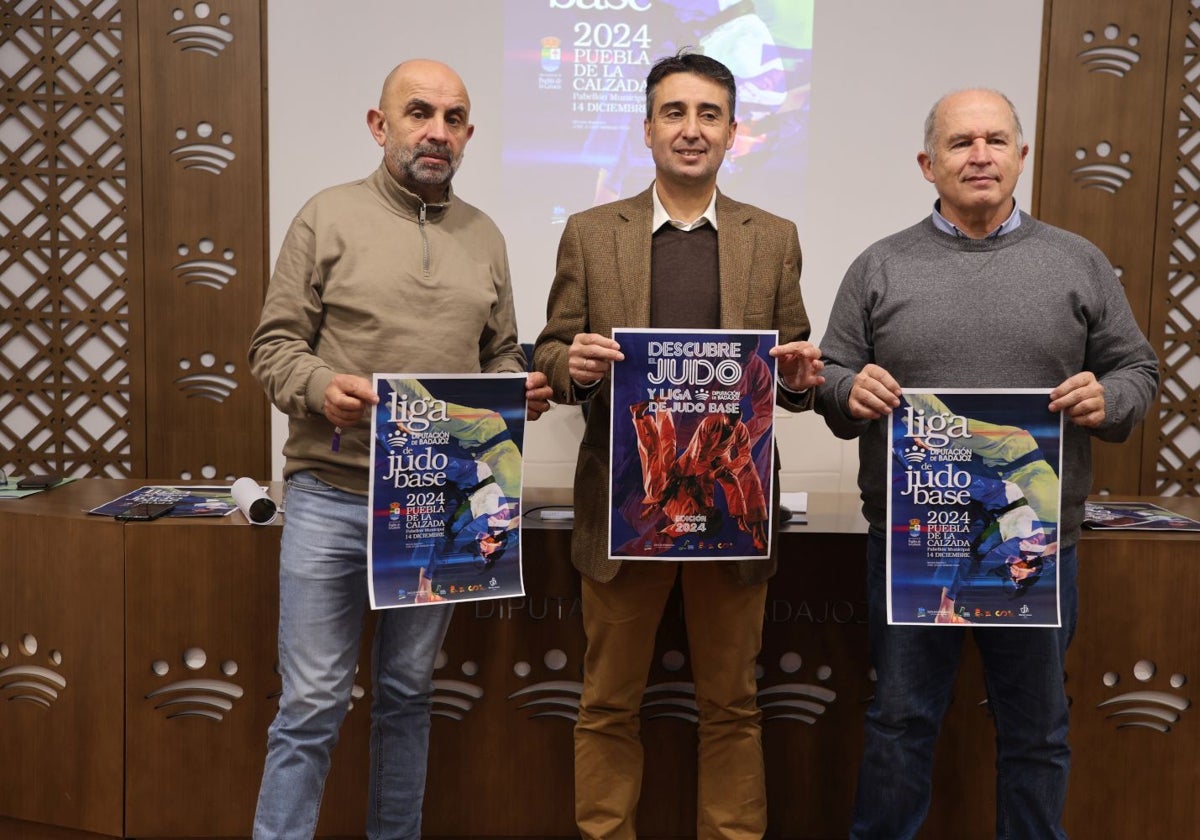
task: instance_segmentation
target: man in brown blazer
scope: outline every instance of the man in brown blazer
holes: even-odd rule
[[[801,253],[795,224],[721,195],[716,189],[717,172],[736,135],[734,77],[723,64],[703,55],[682,53],[656,62],[648,77],[645,140],[656,165],[655,184],[639,195],[570,216],[562,234],[546,324],[534,351],[534,368],[547,374],[558,403],[591,403],[576,472],[572,561],[582,575],[583,622],[587,639],[583,690],[575,733],[575,817],[582,837],[633,840],[642,773],[639,711],[652,659],[657,626],[676,577],[681,579],[699,722],[698,838],[762,838],[767,822],[759,710],[756,703],[755,661],[760,650],[767,581],[775,568],[775,539],[770,559],[743,561],[620,561],[608,557],[609,403],[606,376],[612,362],[624,358],[612,335],[613,327],[772,329],[779,330],[777,403],[792,412],[811,407],[810,389],[823,381],[819,349],[806,341],[810,328],[799,290]]]

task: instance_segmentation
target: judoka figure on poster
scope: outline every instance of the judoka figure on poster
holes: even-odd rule
[[[517,375],[479,375],[467,377],[376,377],[379,395],[372,460],[370,557],[373,605],[400,606],[447,600],[466,600],[522,594],[519,542],[523,420],[516,398]]]
[[[1059,493],[1058,450],[1061,433],[1059,419],[1045,411],[1044,392],[965,392],[906,389],[892,423],[891,532],[889,536],[889,604],[892,623],[1057,625],[1058,619],[1056,564],[1058,549]]]

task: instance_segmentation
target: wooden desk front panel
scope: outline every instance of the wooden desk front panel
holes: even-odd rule
[[[525,598],[458,604],[444,648],[446,661],[435,673],[434,714],[423,832],[429,836],[562,836],[574,833],[572,720],[578,698],[584,643],[579,606],[579,581],[569,562],[569,531],[524,531]]]
[[[455,718],[436,716],[425,815],[428,836],[573,836],[572,726],[577,707],[585,642],[581,628],[578,575],[569,567],[569,531],[526,531],[527,597],[459,606],[446,643],[447,663],[436,677],[466,683],[483,693]],[[845,836],[862,736],[862,712],[872,691],[866,653],[865,594],[862,587],[863,539],[860,535],[788,536],[781,571],[769,587],[762,665],[763,730],[773,837]],[[682,605],[676,592],[660,629],[642,714],[645,769],[638,825],[641,836],[692,838],[696,832],[696,727],[669,686],[691,681]]]
[[[121,837],[248,836],[277,691],[275,635],[279,527],[254,528],[231,521],[120,524],[72,514],[35,515],[0,511],[0,639],[8,647],[0,671],[31,663],[60,674],[67,684],[49,706],[30,701],[0,702],[0,815]],[[1195,790],[1200,783],[1195,694],[1200,648],[1193,615],[1200,595],[1200,541],[1181,536],[1109,535],[1087,537],[1081,546],[1081,627],[1068,659],[1074,765],[1066,828],[1077,837],[1186,836],[1200,820]],[[584,648],[579,611],[579,581],[568,561],[569,530],[526,531],[527,597],[458,606],[438,670],[425,822],[428,837],[573,836],[572,725]],[[874,688],[868,665],[862,534],[785,534],[781,570],[769,587],[761,665],[771,838],[845,837],[862,741],[862,716]],[[659,689],[690,679],[680,603],[674,601],[660,630],[647,700],[669,701],[643,709],[646,771],[638,827],[647,838],[695,836],[695,723],[679,716],[678,692]],[[991,836],[995,748],[977,656],[970,642],[938,748],[933,802],[923,837]],[[357,684],[365,691],[349,712],[334,757],[318,831],[321,836],[362,836],[365,805],[370,676],[368,626]],[[182,693],[229,700],[211,716],[169,714],[198,706],[159,703]],[[1177,714],[1164,731],[1122,724],[1155,718],[1142,712],[1112,717],[1114,706]],[[1139,703],[1100,705],[1130,691],[1157,691]],[[207,680],[190,692],[159,692],[184,678]],[[26,633],[39,639],[35,657],[19,647]],[[8,700],[20,687],[0,689]]]
[[[1128,532],[1087,539],[1080,543],[1080,628],[1068,657],[1068,691],[1072,701],[1071,738],[1073,761],[1066,822],[1074,837],[1196,837],[1200,820],[1200,721],[1197,717],[1200,681],[1200,535],[1171,534],[1156,538]],[[1200,518],[1200,500],[1194,499],[1193,517]]]
[[[203,522],[170,519],[126,527],[126,655],[127,703],[126,834],[139,837],[249,836],[265,757],[267,729],[276,712],[281,683],[277,673],[278,563],[280,527],[228,527]],[[325,835],[359,835],[365,823],[370,658],[364,654],[358,683],[368,692],[348,713],[327,787],[327,801],[318,830]]]
[[[1185,536],[1107,535],[1089,535],[1081,546],[1081,628],[1067,658],[1074,758],[1066,825],[1072,836],[1133,838],[1152,826],[1167,836],[1185,836],[1200,819],[1194,790],[1200,782],[1200,739],[1195,738],[1195,682],[1200,660],[1193,608],[1200,598],[1200,542]],[[453,669],[473,662],[483,694],[461,720],[436,719],[425,820],[429,836],[571,836],[571,703],[559,707],[564,716],[532,717],[552,707],[516,708],[533,697],[566,699],[566,689],[516,696],[541,681],[578,682],[584,642],[577,618],[578,581],[566,566],[567,532],[530,532],[529,594],[525,601],[460,607],[447,642],[448,668],[439,678],[465,679]],[[846,836],[862,742],[863,714],[874,690],[868,661],[862,539],[859,535],[788,534],[785,538],[785,559],[769,590],[760,667],[771,838],[830,838]],[[995,816],[995,743],[979,656],[965,633],[962,666],[936,752],[933,801],[921,838],[992,835]],[[694,837],[695,811],[695,725],[675,717],[658,717],[649,705],[642,716],[646,766],[638,828],[645,837]],[[691,680],[686,665],[676,672],[664,664],[687,649],[679,603],[672,601],[660,630],[649,685]],[[1171,713],[1169,703],[1184,707],[1165,732],[1127,724],[1145,714],[1111,716],[1115,706],[1101,703],[1130,691],[1157,691],[1169,696],[1116,705]],[[788,708],[771,705],[782,699],[802,699],[825,712]],[[522,662],[531,667],[524,678],[514,668]],[[1114,687],[1105,683],[1112,673],[1120,678]]]
[[[23,515],[0,508],[0,815],[115,835],[122,831],[124,721],[122,528],[110,520]]]

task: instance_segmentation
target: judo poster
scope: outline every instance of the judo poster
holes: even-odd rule
[[[1049,390],[905,389],[889,420],[889,474],[887,554],[888,617],[891,624],[1060,627],[1058,575],[1062,417],[1049,411]]]
[[[625,358],[611,368],[610,557],[625,559],[699,560],[763,558],[770,555],[774,450],[775,359],[768,352],[779,342],[776,331],[668,330],[619,329],[612,332]]]
[[[525,416],[525,373],[508,374],[439,375],[375,374],[374,385],[380,401],[374,409],[369,496],[368,572],[371,609],[488,599],[523,595],[520,525]]]

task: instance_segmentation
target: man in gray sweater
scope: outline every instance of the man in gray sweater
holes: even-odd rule
[[[1076,543],[1091,479],[1090,437],[1121,442],[1144,416],[1157,389],[1157,359],[1137,325],[1113,269],[1099,250],[1082,238],[1035,220],[1018,209],[1012,195],[1028,151],[1014,107],[1000,92],[967,89],[941,98],[928,115],[919,166],[939,195],[930,218],[872,245],[852,264],[837,295],[823,344],[826,381],[816,391],[816,408],[839,438],[859,438],[859,484],[869,525],[867,566],[871,656],[878,680],[870,709],[851,830],[852,838],[909,839],[917,834],[929,809],[934,743],[955,682],[963,636],[961,628],[887,625],[885,549],[889,413],[899,405],[900,388],[1048,388],[1050,411],[1064,414],[1059,570],[1061,628],[978,628],[973,632],[983,660],[998,738],[996,831],[998,837],[1066,837],[1061,827],[1070,761],[1063,661],[1077,618]]]

